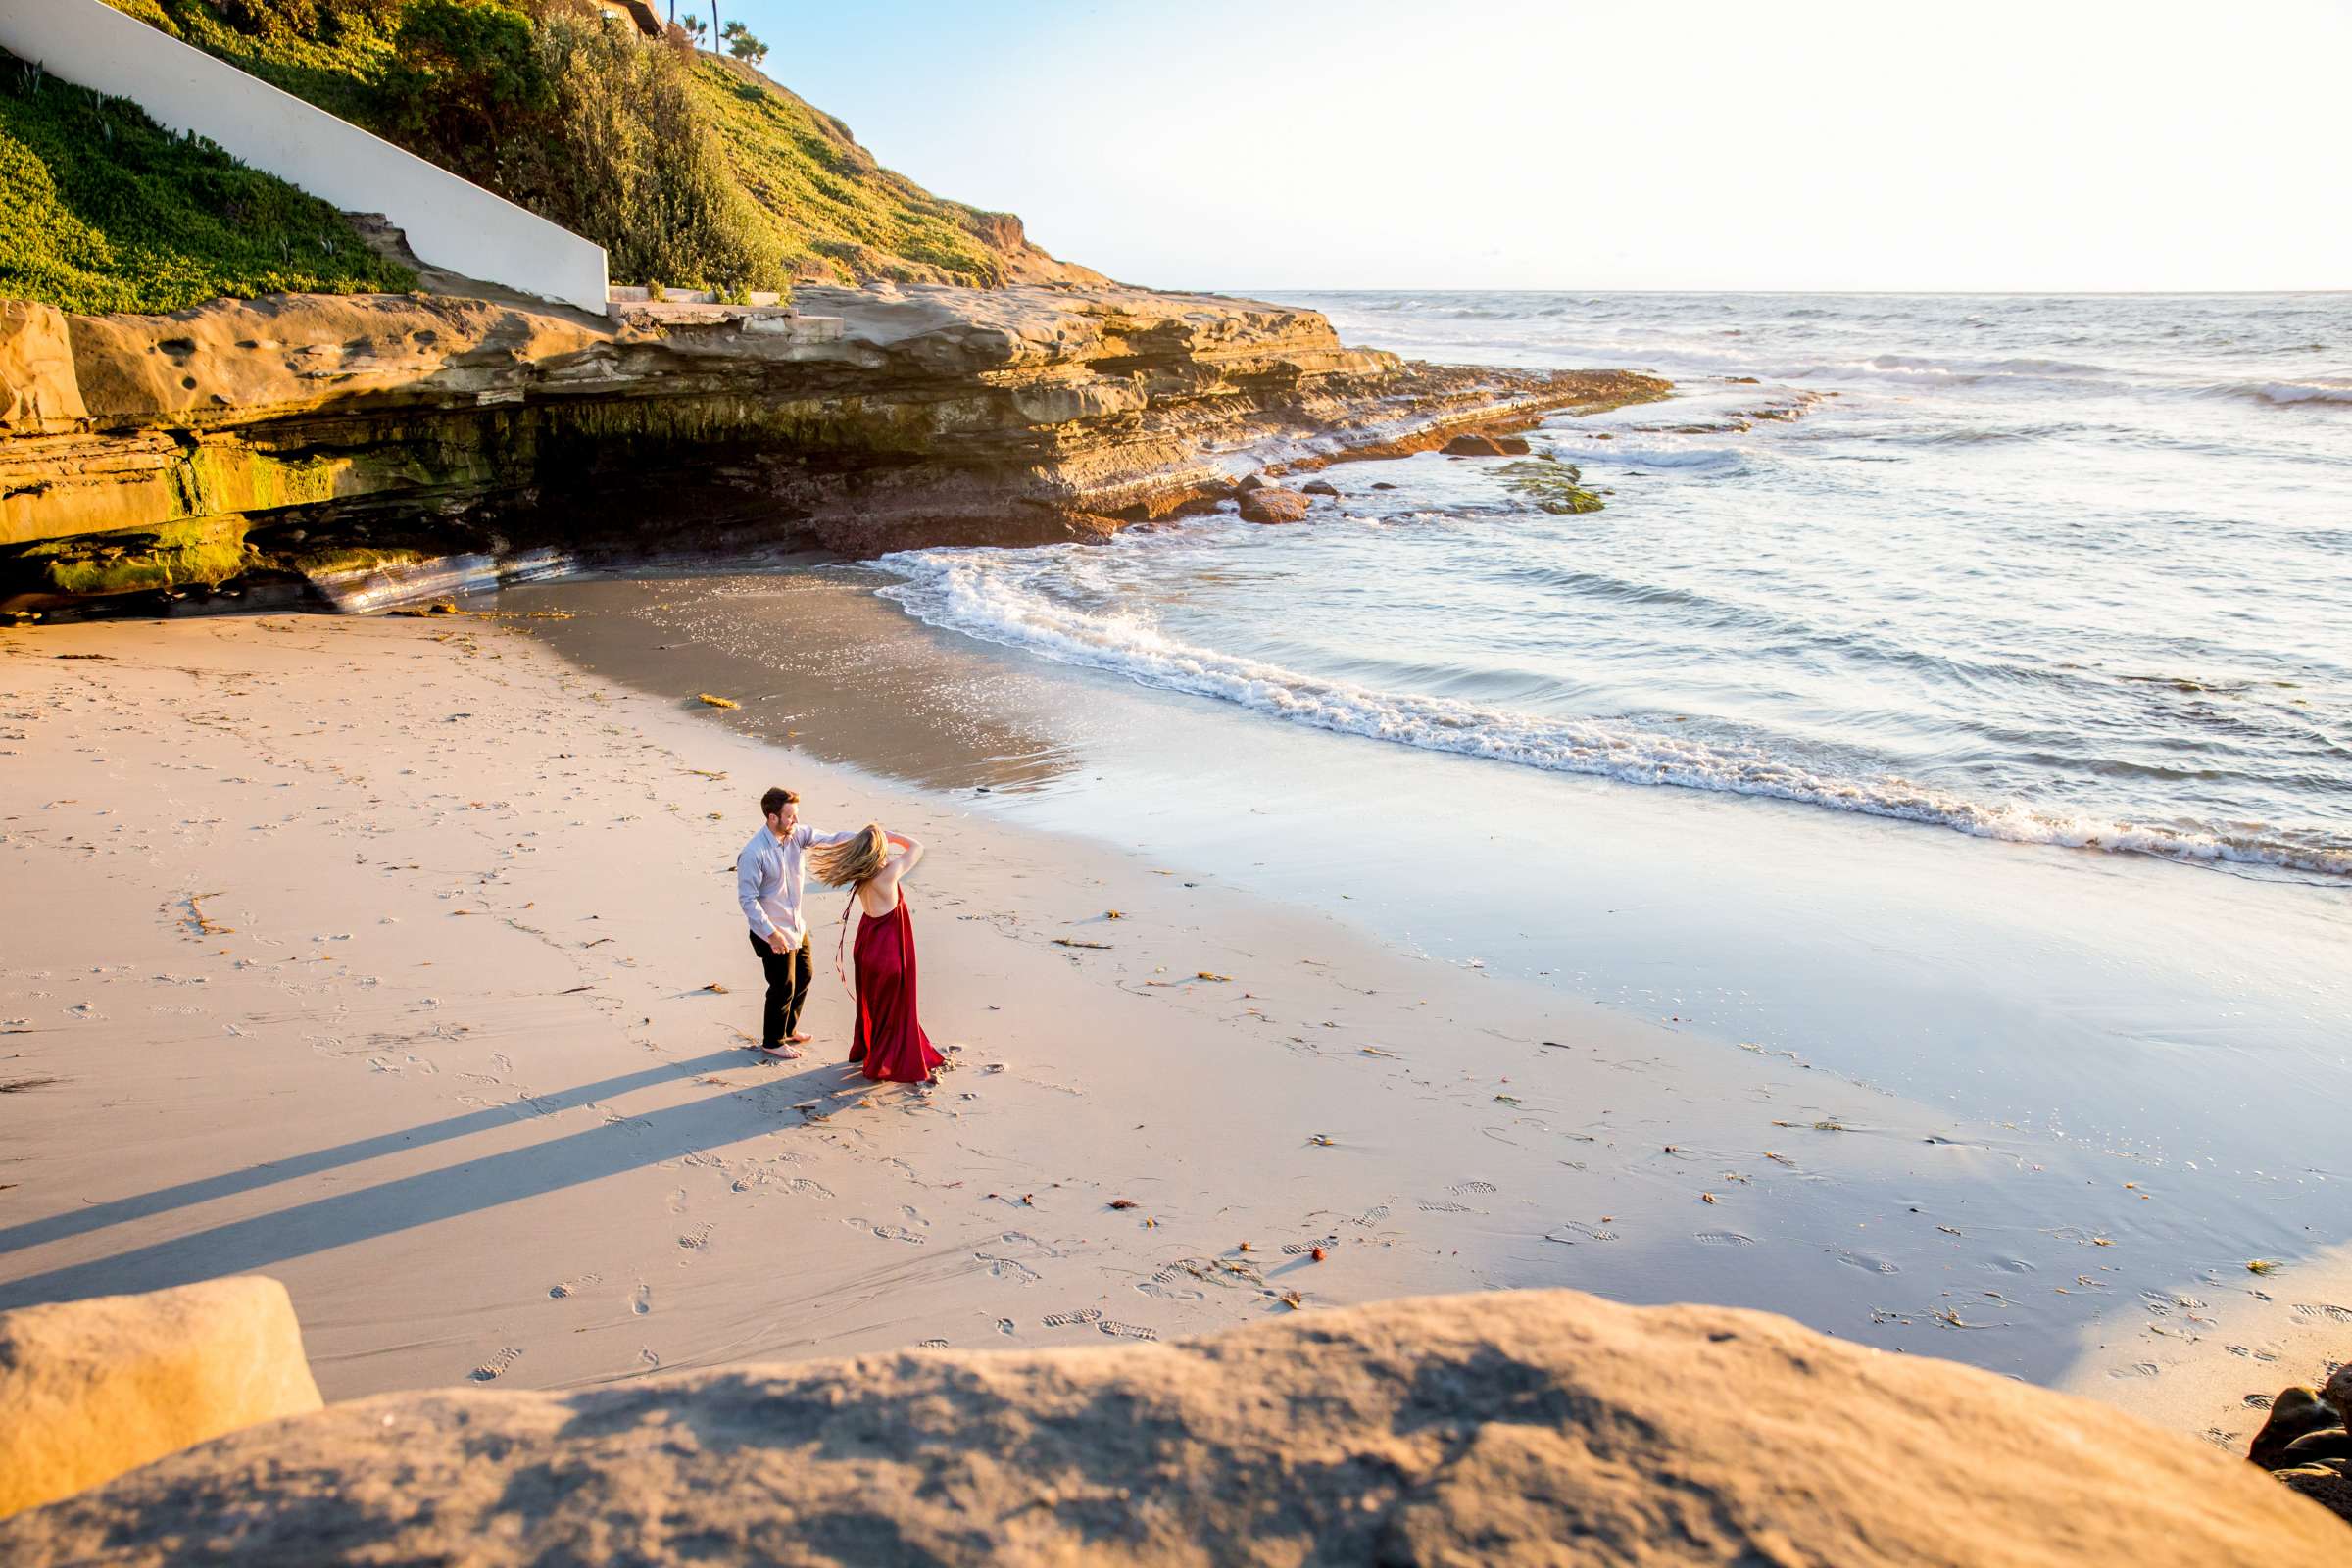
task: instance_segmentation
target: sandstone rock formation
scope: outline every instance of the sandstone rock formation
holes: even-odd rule
[[[0,1516],[72,1494],[172,1452],[260,1422],[320,1409],[320,1397],[304,1355],[298,1323],[285,1289],[275,1280],[249,1277],[218,1280],[148,1294],[24,1308],[0,1314]],[[30,1563],[36,1559],[0,1549],[0,1561]]]
[[[1311,504],[1305,494],[1279,487],[1267,486],[1243,492],[1238,499],[1239,514],[1245,520],[1261,524],[1280,524],[1304,520]]]
[[[0,298],[0,437],[73,428],[87,414],[77,389],[66,316],[51,306]]]
[[[1220,297],[1029,284],[995,290],[878,285],[864,290],[802,288],[799,309],[844,321],[837,342],[744,330],[729,321],[642,325],[485,300],[402,296],[291,296],[212,304],[169,317],[63,317],[33,306],[0,319],[0,608],[41,608],[98,595],[236,585],[300,593],[472,555],[746,543],[823,547],[849,556],[934,543],[1023,543],[1098,535],[1101,516],[1134,522],[1225,496],[1234,475],[1273,461],[1314,464],[1341,452],[1427,450],[1460,427],[1664,395],[1667,383],[1627,372],[1527,372],[1424,366],[1343,346],[1318,313]]]
[[[1497,1293],[1298,1314],[1194,1343],[1030,1352],[917,1351],[796,1367],[702,1371],[559,1395],[460,1390],[374,1396],[213,1443],[0,1526],[0,1561],[130,1564],[902,1562],[1802,1564],[1827,1568],[2121,1564],[2154,1568],[2339,1560],[2352,1539],[2341,1524],[2238,1460],[2087,1403],[1953,1364],[1858,1348],[1767,1314],[1691,1306],[1633,1308],[1566,1291]]]

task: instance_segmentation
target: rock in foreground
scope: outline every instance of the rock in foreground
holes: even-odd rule
[[[0,1516],[93,1486],[169,1453],[259,1422],[320,1409],[320,1396],[308,1368],[291,1300],[277,1280],[245,1277],[211,1281],[159,1292],[24,1308],[0,1314]],[[0,1550],[0,1562],[33,1561]]]
[[[1424,1299],[1298,1316],[1178,1346],[1020,1353],[915,1352],[811,1365],[687,1374],[564,1395],[455,1391],[377,1396],[224,1439],[0,1526],[0,1561],[626,1563],[1200,1562],[1965,1565],[2331,1561],[2352,1542],[2340,1524],[2244,1463],[2087,1403],[1947,1363],[1864,1351],[1765,1314],[1690,1306],[1629,1308],[1564,1290]]]

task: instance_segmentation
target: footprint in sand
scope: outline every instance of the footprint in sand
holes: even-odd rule
[[[975,1257],[986,1266],[988,1274],[994,1279],[1011,1282],[1026,1286],[1039,1283],[1043,1277],[1040,1273],[1015,1259],[984,1253],[974,1253]]]
[[[2291,1308],[2296,1315],[2308,1318],[2325,1316],[2337,1323],[2352,1323],[2352,1310],[2339,1305],[2325,1303],[2297,1303]]]
[[[1369,1209],[1354,1219],[1353,1223],[1363,1228],[1371,1228],[1389,1217],[1391,1210],[1388,1205],[1382,1204]]]
[[[1282,1245],[1281,1251],[1287,1255],[1301,1255],[1310,1253],[1319,1249],[1326,1250],[1336,1250],[1340,1244],[1338,1236],[1334,1235],[1309,1242],[1295,1242]]]
[[[1900,1272],[1899,1267],[1892,1262],[1843,1249],[1830,1249],[1830,1253],[1841,1262],[1868,1272],[1889,1275]]]
[[[676,1189],[668,1202],[669,1211],[674,1214],[683,1214],[688,1206],[688,1194],[684,1188]]]
[[[1008,1231],[1000,1234],[999,1243],[1000,1250],[1033,1258],[1061,1258],[1064,1254],[1060,1250],[1043,1242],[1025,1232]]]
[[[1467,1205],[1450,1201],[1421,1201],[1417,1205],[1420,1211],[1427,1213],[1469,1214],[1478,1212]]]
[[[1205,1291],[1196,1288],[1176,1285],[1157,1278],[1137,1281],[1133,1289],[1156,1299],[1182,1302],[1205,1299]]]
[[[1567,1245],[1575,1245],[1578,1239],[1595,1242],[1609,1242],[1619,1239],[1617,1233],[1582,1222],[1568,1221],[1547,1234],[1545,1239]]]
[[[917,1348],[931,1349],[948,1348],[950,1344],[949,1339],[936,1337],[922,1340],[917,1342]]]
[[[1016,1326],[1014,1320],[1007,1318],[1002,1318],[996,1321],[997,1331],[1004,1335],[1010,1336],[1016,1334]]]
[[[495,1381],[517,1360],[523,1352],[520,1348],[509,1347],[501,1349],[476,1368],[469,1374],[472,1380],[479,1382]]]
[[[2276,1361],[2277,1357],[2275,1353],[2265,1350],[2237,1345],[2227,1346],[2228,1351],[2234,1355],[2266,1362]]]
[[[1498,1189],[1493,1183],[1477,1179],[1472,1179],[1452,1184],[1448,1190],[1457,1195],[1479,1195],[1494,1193]]]
[[[631,1310],[634,1315],[650,1315],[652,1292],[649,1285],[640,1283],[635,1289],[631,1298]]]
[[[2111,1369],[2109,1376],[2113,1378],[2139,1377],[2152,1377],[2160,1375],[2160,1368],[2156,1363],[2142,1362]]]
[[[1755,1239],[1741,1233],[1730,1231],[1712,1231],[1695,1234],[1694,1239],[1699,1244],[1717,1246],[1738,1246],[1752,1245]]]
[[[584,1287],[597,1283],[601,1278],[599,1274],[591,1273],[572,1279],[562,1282],[550,1288],[549,1297],[554,1299],[564,1299],[577,1295]]]
[[[677,1239],[677,1245],[682,1249],[692,1250],[703,1250],[708,1249],[712,1226],[705,1224],[686,1234],[680,1235]]]
[[[878,1238],[903,1242],[912,1245],[926,1245],[929,1240],[914,1227],[928,1228],[930,1221],[923,1219],[910,1208],[903,1211],[914,1221],[912,1225],[895,1222],[878,1222],[857,1217],[846,1220],[846,1224],[868,1231]]]
[[[805,1177],[794,1177],[782,1183],[784,1190],[798,1196],[809,1197],[829,1200],[837,1196],[832,1190],[820,1182]]]
[[[649,1347],[641,1347],[639,1353],[639,1359],[648,1369],[658,1369],[662,1363],[660,1355]]]
[[[1129,1338],[1146,1341],[1156,1341],[1159,1337],[1156,1330],[1147,1327],[1128,1324],[1115,1320],[1102,1319],[1096,1324],[1100,1332],[1109,1336]]]
[[[1062,1327],[1102,1321],[1104,1315],[1103,1310],[1096,1306],[1082,1309],[1054,1313],[1043,1318],[1043,1324],[1047,1327]]]

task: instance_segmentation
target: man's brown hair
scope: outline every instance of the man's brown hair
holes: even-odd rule
[[[797,804],[799,800],[797,793],[783,788],[769,788],[761,798],[762,816],[771,816],[777,813],[788,804]]]

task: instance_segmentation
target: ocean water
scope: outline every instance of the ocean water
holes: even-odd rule
[[[1734,1053],[1762,1052],[1805,1069],[1788,1098],[1751,1106],[1759,1139],[1836,1113],[1842,1135],[1804,1180],[1852,1184],[1863,1223],[1817,1228],[1778,1209],[1733,1267],[1703,1234],[1609,1253],[1497,1233],[1492,1283],[1581,1286],[1626,1299],[1708,1299],[1788,1312],[1864,1343],[1960,1357],[2030,1379],[2135,1389],[2174,1353],[2203,1355],[2267,1394],[2295,1324],[2345,1297],[2334,1273],[2347,1241],[2342,1123],[2352,1070],[2352,297],[2152,300],[1312,295],[1348,339],[1437,359],[1652,367],[1678,382],[1675,399],[1531,432],[1608,503],[1599,513],[1547,514],[1497,459],[1338,463],[1308,523],[1258,528],[1228,513],[1131,530],[1099,546],[905,553],[876,563],[699,566],[510,590],[515,605],[576,612],[526,624],[586,670],[674,705],[719,691],[742,705],[706,718],[778,742],[774,783],[810,759],[923,792],[933,856],[973,854],[958,818],[990,818],[1111,847],[1132,876],[1020,880],[1013,912],[1035,933],[1114,903],[1180,909],[1196,883],[1282,901],[1394,956],[1348,1027],[1379,1033],[1439,968],[1535,983],[1523,1024],[1452,1038],[1427,1071],[1513,1075],[1535,1040],[1579,1041],[1591,1006],[1659,1025],[1657,1054],[1616,1063],[1708,1101]],[[2263,1321],[2223,1333],[2171,1313],[2184,1301],[2242,1306]],[[1804,1077],[1883,1094],[1878,1116],[1802,1089]],[[2253,1257],[2292,1263],[2274,1297],[2247,1294]],[[1615,1109],[1607,1095],[1558,1111],[1590,1134]],[[1544,1200],[1584,1212],[1572,1158]],[[1269,976],[1319,953],[1235,954]]]
[[[1344,293],[1286,297],[1328,313],[1345,339],[1439,361],[1655,369],[1678,383],[1674,399],[1531,431],[1538,456],[1575,466],[1604,510],[1557,515],[1522,483],[1528,464],[1423,457],[1329,469],[1342,492],[1299,526],[1256,527],[1228,513],[1131,531],[1105,545],[909,552],[884,558],[879,594],[924,625],[1271,724],[1311,728],[1524,770],[1592,775],[1662,790],[1759,796],[1994,840],[2160,858],[2259,879],[2352,887],[2352,295],[2049,297]]]

